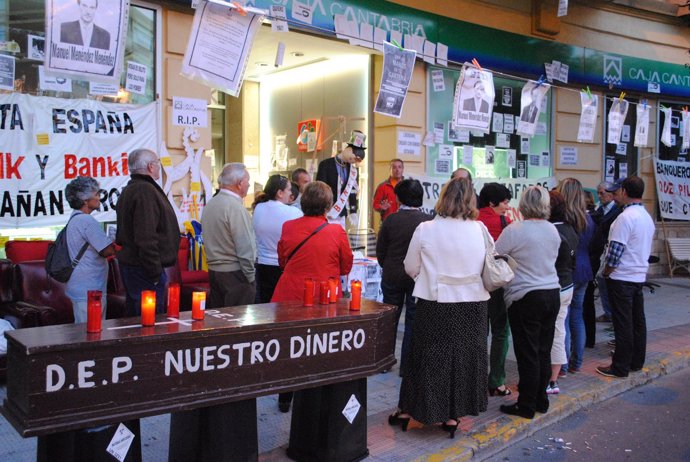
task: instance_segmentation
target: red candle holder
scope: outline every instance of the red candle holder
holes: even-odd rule
[[[331,303],[335,303],[337,302],[338,292],[338,279],[333,277],[331,277],[328,281],[329,289],[330,293],[329,302]]]
[[[167,317],[179,318],[180,292],[180,283],[170,283],[168,287]]]
[[[192,292],[192,320],[204,320],[205,312],[206,293],[202,291],[197,292]]]
[[[102,328],[102,292],[97,290],[87,291],[87,333],[96,333],[101,332]]]
[[[323,305],[325,305],[329,304],[329,282],[327,281],[321,281],[319,285],[319,303]]]
[[[314,292],[315,284],[313,278],[305,278],[303,305],[307,307],[310,307],[314,305]]]
[[[361,281],[357,280],[353,280],[351,283],[351,293],[350,310],[355,310],[357,311],[361,309],[361,299],[362,285]]]
[[[155,324],[156,295],[156,292],[151,290],[142,291],[141,296],[141,322],[142,326],[154,326]]]

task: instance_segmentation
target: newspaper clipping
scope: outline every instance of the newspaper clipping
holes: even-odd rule
[[[374,111],[379,113],[397,118],[401,116],[402,110],[411,78],[416,57],[416,51],[399,48],[387,42],[384,42],[384,57],[383,70],[379,92]]]

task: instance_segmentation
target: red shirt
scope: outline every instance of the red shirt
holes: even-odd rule
[[[491,207],[485,207],[479,209],[479,213],[478,220],[482,222],[487,228],[494,241],[498,240],[499,237],[503,229],[501,222],[501,216],[496,213]],[[506,224],[510,224],[511,220],[505,215]]]
[[[396,196],[394,190],[394,186],[391,182],[390,176],[387,180],[379,184],[375,192],[373,202],[373,209],[380,213],[383,221],[388,216],[398,210],[398,205]],[[381,207],[381,203],[387,199],[391,206],[385,212]]]
[[[329,224],[314,235],[294,254],[286,266],[286,261],[288,257],[297,246],[318,227],[326,221],[325,217],[312,217],[306,216],[283,223],[282,234],[278,244],[278,257],[280,266],[284,268],[273,295],[271,302],[296,301],[302,301],[304,294],[304,279],[309,277],[314,279],[316,288],[315,301],[319,296],[319,281],[327,281],[329,277],[336,277],[340,288],[340,280],[339,276],[349,274],[353,264],[353,256],[347,235],[342,227],[336,224]],[[342,295],[342,289],[337,292]]]

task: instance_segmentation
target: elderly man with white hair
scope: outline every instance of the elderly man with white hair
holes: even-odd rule
[[[179,227],[175,213],[166,195],[157,182],[161,174],[161,162],[155,152],[147,149],[136,149],[129,154],[128,162],[131,178],[119,197],[116,209],[117,219],[116,243],[123,247],[118,253],[119,266],[126,293],[126,316],[138,316],[141,312],[141,291],[146,290],[156,290],[156,313],[165,313],[167,276],[164,268],[176,265],[180,238]]]
[[[207,204],[202,215],[202,228],[209,272],[210,285],[209,308],[214,308],[249,304],[254,302],[256,292],[255,275],[255,264],[257,250],[252,220],[243,203],[243,199],[247,194],[250,184],[250,175],[243,163],[227,163],[218,178],[220,190]]]

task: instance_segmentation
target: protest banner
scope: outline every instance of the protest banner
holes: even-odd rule
[[[685,162],[663,161],[655,158],[655,172],[656,186],[660,213],[663,218],[682,220],[690,220],[690,164]]]
[[[510,208],[505,215],[511,220],[521,220],[522,218],[518,210],[519,201],[523,191],[530,186],[537,185],[544,187],[549,190],[555,187],[558,183],[557,179],[554,176],[537,179],[517,178],[473,178],[473,184],[477,195],[486,183],[496,182],[505,186],[510,190],[512,197],[510,204]],[[423,203],[421,209],[427,214],[435,215],[434,208],[443,187],[450,179],[447,177],[436,177],[412,174],[407,178],[419,180],[424,190]]]
[[[115,221],[114,207],[122,189],[129,180],[128,153],[137,148],[146,148],[156,151],[159,138],[156,102],[143,106],[101,103],[93,100],[40,97],[17,93],[0,95],[0,228],[52,226],[65,225],[71,210],[63,192],[67,183],[78,176],[92,176],[100,183],[101,209],[92,214],[99,221]]]

